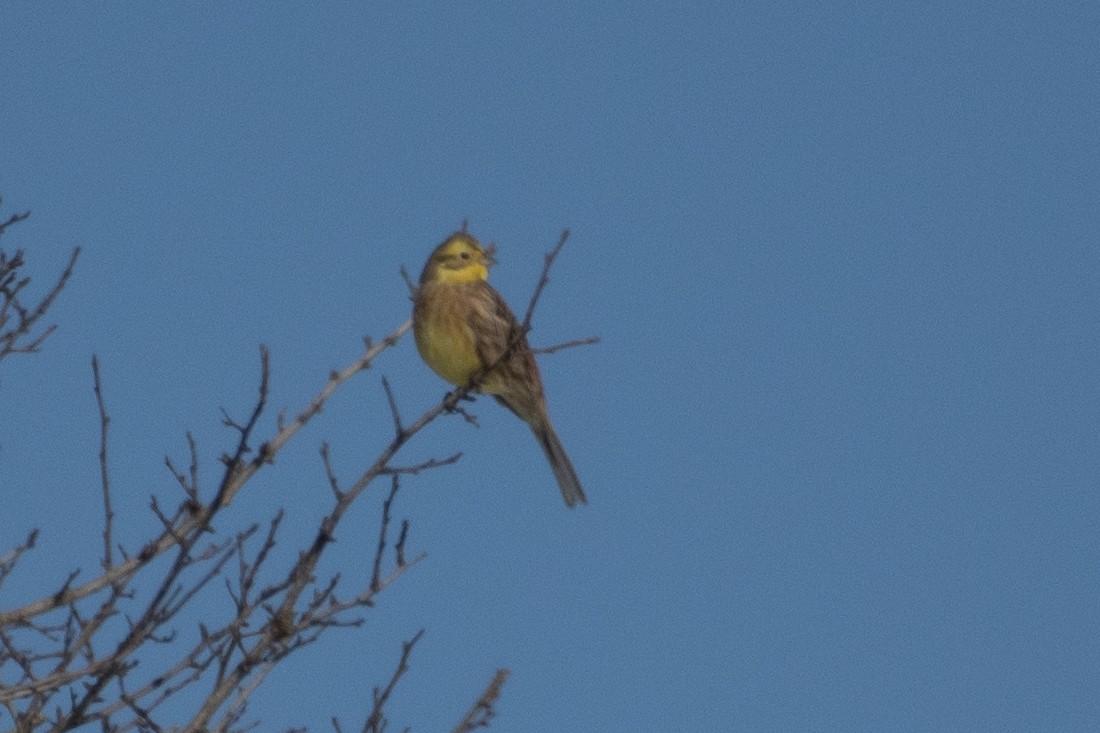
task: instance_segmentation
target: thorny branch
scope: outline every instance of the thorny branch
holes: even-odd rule
[[[198,445],[187,433],[189,465],[182,471],[166,458],[167,467],[184,496],[173,511],[154,496],[149,507],[161,525],[153,537],[133,548],[116,543],[109,461],[109,416],[98,359],[93,359],[93,385],[100,422],[99,463],[104,522],[101,569],[92,579],[76,584],[77,572],[69,573],[56,591],[0,612],[0,713],[6,712],[17,731],[65,731],[92,724],[109,731],[233,731],[246,729],[248,699],[283,658],[316,641],[327,629],[359,626],[364,620],[353,615],[374,605],[375,598],[424,557],[405,558],[410,522],[402,519],[396,543],[390,541],[390,526],[401,477],[456,462],[460,454],[403,466],[392,463],[400,449],[441,413],[453,410],[475,385],[455,391],[407,425],[401,418],[391,384],[383,382],[394,429],[393,437],[367,468],[345,487],[331,465],[327,443],[321,449],[324,474],[331,489],[330,509],[317,524],[312,540],[281,570],[274,551],[284,516],[281,509],[261,533],[257,524],[229,534],[219,529],[226,508],[252,478],[273,460],[345,383],[367,368],[411,328],[408,320],[376,344],[365,338],[363,354],[343,369],[331,373],[319,392],[289,422],[280,414],[270,437],[256,442],[270,398],[270,354],[261,346],[258,396],[246,420],[239,422],[224,413],[224,424],[237,434],[232,449],[221,456],[223,467],[213,492],[201,489]],[[377,478],[390,476],[390,490],[383,503],[369,584],[344,596],[339,575],[319,579],[316,570],[352,505]],[[381,731],[386,724],[382,709],[405,670],[420,632],[405,644],[398,666],[386,687],[376,693],[366,729]],[[184,614],[196,597],[217,588],[220,578],[230,603],[226,615],[198,621]],[[184,690],[201,687],[201,702],[189,721],[161,722],[165,703]],[[500,671],[467,717],[469,725],[486,726],[507,671]],[[36,546],[37,531],[0,558],[0,586],[15,573],[21,559]],[[568,235],[566,231],[547,259],[524,323],[527,328],[550,267]],[[168,645],[171,660],[158,666],[142,653],[152,645]],[[47,308],[70,276],[76,252],[69,266],[45,302]],[[45,308],[25,312],[36,320]],[[0,283],[14,283],[8,272]]]

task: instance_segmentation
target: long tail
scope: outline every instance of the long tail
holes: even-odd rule
[[[571,462],[551,423],[546,419],[537,424],[531,426],[534,433],[545,454],[554,474],[566,505],[571,508],[578,503],[587,505],[587,499]]]

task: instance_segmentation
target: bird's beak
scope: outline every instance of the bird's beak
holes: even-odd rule
[[[491,267],[495,265],[497,261],[493,254],[490,252],[484,252],[484,263],[487,267]]]

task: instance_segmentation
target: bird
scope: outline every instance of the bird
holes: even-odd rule
[[[419,354],[429,367],[445,380],[459,387],[469,387],[493,397],[528,425],[546,456],[567,507],[588,503],[577,474],[551,422],[539,369],[522,327],[504,299],[488,282],[489,269],[496,260],[475,238],[463,230],[449,236],[433,250],[422,271],[414,300],[413,331]]]

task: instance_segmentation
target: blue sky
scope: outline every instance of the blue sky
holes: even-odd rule
[[[530,433],[489,399],[476,402],[481,428],[441,419],[405,449],[406,463],[463,451],[461,463],[406,481],[397,511],[412,522],[411,549],[429,557],[383,596],[361,630],[334,633],[282,666],[252,701],[263,730],[361,720],[407,638],[427,628],[389,710],[394,726],[433,731],[453,726],[498,666],[511,667],[494,731],[625,730],[1096,730],[1100,725],[1100,314],[1099,8],[1092,3],[960,3],[787,3],[427,5],[66,5],[64,12],[18,3],[0,8],[0,188],[5,214],[33,211],[0,245],[25,249],[38,288],[62,268],[72,246],[84,248],[74,279],[50,315],[60,327],[39,355],[0,364],[1,552],[38,525],[43,539],[0,605],[80,566],[93,571],[99,546],[98,428],[89,361],[99,355],[110,412],[115,503],[134,544],[155,528],[147,497],[175,497],[163,456],[186,460],[185,431],[196,435],[208,488],[233,437],[220,423],[219,406],[242,417],[254,398],[261,342],[272,350],[274,408],[297,412],[338,368],[406,319],[411,306],[398,267],[417,273],[430,249],[467,218],[472,233],[500,247],[492,282],[521,312],[563,226],[573,231],[540,304],[531,338],[537,346],[598,334],[602,343],[541,358],[552,414],[592,504],[567,512]],[[227,529],[288,509],[282,550],[308,536],[330,497],[316,449],[329,440],[336,470],[349,481],[371,462],[391,429],[379,376],[386,374],[407,417],[432,406],[446,390],[405,341],[347,387],[233,506]],[[324,569],[362,582],[374,544],[381,486],[351,516]]]

